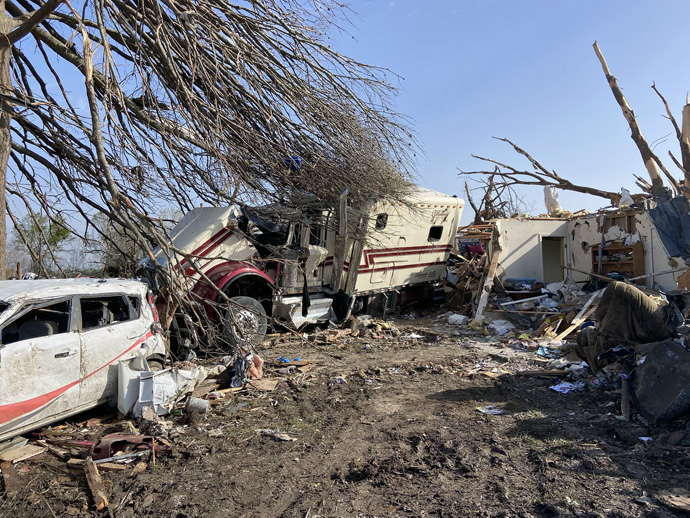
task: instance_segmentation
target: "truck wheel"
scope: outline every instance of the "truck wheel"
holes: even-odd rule
[[[147,363],[151,372],[158,372],[163,370],[164,366],[164,362],[161,360],[157,358],[150,358],[152,359],[147,359]]]
[[[255,351],[261,344],[266,334],[268,321],[264,307],[254,298],[246,296],[238,296],[230,299],[223,332],[227,341],[232,345],[250,351]]]

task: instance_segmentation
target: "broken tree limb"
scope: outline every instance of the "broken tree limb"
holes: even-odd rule
[[[528,185],[551,186],[564,190],[578,192],[608,199],[613,206],[618,206],[621,198],[621,193],[604,191],[593,187],[575,184],[560,176],[554,171],[550,171],[524,150],[508,139],[504,138],[492,137],[495,139],[510,144],[516,152],[526,157],[534,167],[533,171],[520,170],[508,165],[489,158],[473,155],[474,158],[491,163],[498,167],[493,171],[479,171],[465,172],[461,171],[460,175],[482,175],[489,176],[493,175],[503,180],[499,182],[494,181],[494,185],[498,188],[510,185]]]
[[[678,162],[673,153],[669,151],[669,155],[677,167],[683,172],[684,178],[684,188],[690,188],[690,99],[686,99],[686,104],[683,109],[682,116],[682,130],[677,123],[666,100],[656,87],[654,82],[652,88],[657,94],[663,102],[667,115],[673,126],[680,145],[682,164]],[[683,192],[686,197],[690,197],[690,192],[681,190],[678,182],[673,179],[674,187],[678,193]]]
[[[682,117],[681,135],[679,139],[681,150],[681,157],[683,165],[684,179],[684,185],[686,188],[690,188],[690,98],[686,97],[686,104],[683,108]],[[685,196],[690,197],[687,191],[684,192]]]
[[[631,137],[635,143],[640,153],[651,180],[652,186],[655,191],[663,189],[663,181],[659,173],[657,166],[660,161],[653,152],[644,138],[637,123],[634,113],[617,83],[616,79],[611,73],[604,57],[596,41],[593,45],[594,50],[600,62],[610,88],[616,100],[619,105],[631,131]]]
[[[109,502],[101,477],[96,466],[91,457],[87,457],[83,466],[84,471],[87,481],[88,486],[91,492],[97,512],[108,506]]]
[[[498,245],[498,232],[494,230],[492,251],[492,255],[487,276],[483,284],[482,291],[475,315],[476,320],[482,320],[484,312],[488,303],[488,298],[493,286],[500,253],[500,248]]]

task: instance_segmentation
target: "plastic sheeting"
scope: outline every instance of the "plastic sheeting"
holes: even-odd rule
[[[669,257],[682,257],[685,261],[690,261],[690,201],[684,196],[678,196],[666,202],[658,205],[654,208],[649,210],[648,213],[656,228],[663,245]]]

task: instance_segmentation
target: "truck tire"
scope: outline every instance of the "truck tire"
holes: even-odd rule
[[[147,359],[147,363],[150,371],[153,372],[158,372],[163,370],[164,368],[164,361],[158,358],[153,358]]]
[[[248,352],[256,351],[263,341],[267,330],[268,320],[264,307],[254,298],[246,296],[237,296],[231,298],[227,312],[223,332],[225,339],[230,345]]]

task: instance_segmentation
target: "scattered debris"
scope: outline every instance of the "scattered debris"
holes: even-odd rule
[[[275,430],[267,429],[257,430],[261,435],[268,436],[275,438],[276,440],[288,442],[293,442],[297,441],[297,438],[292,437],[287,434],[279,432]]]
[[[493,405],[486,405],[488,406],[481,407],[477,407],[476,410],[482,413],[492,415],[503,415],[506,413],[505,410],[500,408]]]
[[[584,380],[579,380],[574,383],[568,382],[562,382],[556,385],[550,386],[550,389],[563,394],[566,394],[573,391],[580,391],[585,389],[586,384]]]

